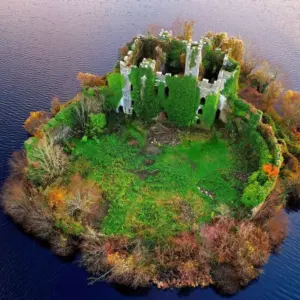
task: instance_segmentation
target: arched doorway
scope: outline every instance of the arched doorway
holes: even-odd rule
[[[216,114],[215,120],[216,119],[217,120],[219,120],[221,111],[219,110],[221,109],[217,109]]]

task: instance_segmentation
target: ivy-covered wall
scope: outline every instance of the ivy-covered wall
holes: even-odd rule
[[[255,207],[265,200],[274,188],[281,165],[283,161],[280,148],[275,137],[272,127],[266,129],[261,122],[262,112],[256,109],[241,99],[237,98],[238,82],[238,71],[236,76],[226,82],[223,92],[227,97],[232,111],[232,119],[234,119],[242,137],[247,140],[248,144],[259,157],[259,165],[258,170],[249,177],[247,186],[244,191],[241,199],[243,204],[248,207]],[[276,172],[272,175],[266,173],[266,167],[270,167]]]
[[[109,73],[107,76],[108,85],[108,89],[104,88],[103,90],[106,96],[106,108],[109,109],[115,109],[117,108],[122,97],[122,89],[124,85],[124,81],[122,75],[119,73]]]
[[[164,98],[164,84],[160,83],[157,88],[157,93],[155,90],[155,76],[151,68],[132,68],[131,72],[129,76],[133,87],[133,91],[131,93],[132,100],[134,101],[133,109],[138,116],[147,121],[148,121],[157,116],[157,115],[162,109],[162,105]],[[143,88],[142,84],[142,77],[145,76],[145,83]]]
[[[166,77],[166,84],[169,89],[169,95],[164,104],[164,108],[167,113],[169,120],[179,126],[189,126],[195,122],[196,115],[196,111],[199,104],[200,93],[197,87],[197,83],[196,79],[192,76],[186,76],[182,77]]]
[[[205,105],[203,106],[202,111],[203,111],[202,115],[199,115],[201,123],[204,127],[209,128],[214,124],[219,101],[219,94],[209,94],[206,99]]]

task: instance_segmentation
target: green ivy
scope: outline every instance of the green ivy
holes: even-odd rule
[[[67,126],[71,128],[72,128],[76,125],[76,121],[74,107],[76,104],[75,102],[67,105],[67,106],[63,108],[52,118],[44,125],[44,130],[48,131],[48,130],[56,128],[60,126]]]
[[[134,110],[136,114],[144,120],[148,121],[154,118],[161,110],[161,106],[164,99],[163,91],[164,85],[160,84],[158,87],[158,92],[156,96],[155,91],[155,76],[151,68],[132,68],[130,75],[130,79],[133,86],[133,90],[131,94],[132,98],[134,102]],[[142,79],[145,75],[145,84],[142,88]]]
[[[116,109],[118,106],[122,97],[122,89],[124,85],[124,81],[122,75],[119,73],[111,73],[107,75],[108,86],[108,90],[106,89],[102,89],[106,97],[106,109]]]
[[[106,125],[106,119],[105,114],[100,113],[98,114],[90,114],[89,117],[88,132],[90,136],[95,137],[99,136],[103,131],[103,129]]]
[[[219,98],[219,94],[211,94],[207,96],[205,104],[203,107],[203,114],[201,115],[200,116],[201,123],[207,128],[211,128],[215,120],[215,118],[218,106]]]
[[[196,66],[196,60],[198,52],[198,51],[197,47],[192,47],[190,61],[190,67],[191,69]]]
[[[186,76],[182,77],[166,77],[166,83],[169,89],[169,97],[165,100],[164,107],[167,113],[169,120],[179,126],[189,126],[195,122],[196,112],[199,102],[199,91],[196,80],[193,76]]]

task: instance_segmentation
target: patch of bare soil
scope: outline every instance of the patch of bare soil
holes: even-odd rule
[[[159,145],[168,145],[175,146],[179,144],[180,142],[179,134],[179,130],[176,128],[171,127],[167,127],[161,123],[157,123],[151,127],[148,134],[148,141],[150,144]]]
[[[150,176],[156,176],[159,172],[159,170],[148,171],[146,170],[142,170],[140,171],[136,171],[135,174],[142,180],[143,180]]]
[[[239,180],[244,182],[248,180],[248,174],[241,172],[233,172],[232,175],[233,177]]]

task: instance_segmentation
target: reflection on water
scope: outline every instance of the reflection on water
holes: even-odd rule
[[[20,148],[27,136],[22,127],[23,122],[30,110],[48,109],[51,97],[58,96],[63,100],[70,99],[79,88],[75,78],[78,71],[100,73],[110,71],[117,58],[117,49],[136,34],[145,32],[148,24],[157,22],[167,29],[175,18],[195,19],[197,23],[195,38],[208,30],[225,31],[235,35],[239,34],[254,45],[255,50],[289,75],[289,87],[300,90],[300,61],[299,57],[300,41],[300,0],[245,0],[241,1],[227,0],[220,1],[214,0],[93,0],[86,1],[72,0],[0,0],[0,9],[0,178],[2,182],[7,175],[7,160],[12,151]],[[103,283],[87,287],[86,272],[78,267],[76,263],[71,264],[56,257],[48,250],[25,235],[4,215],[0,213],[0,299],[96,299],[100,298],[107,299],[177,299],[181,298],[196,299],[220,299],[213,290],[187,289],[178,293],[173,291],[143,290],[128,294],[129,290]],[[290,234],[282,248],[282,254],[272,257],[260,279],[245,290],[239,293],[234,299],[300,299],[297,278],[300,278],[300,258],[296,254],[300,246],[300,219],[298,213],[290,213]]]

